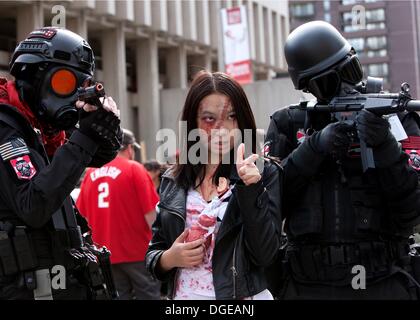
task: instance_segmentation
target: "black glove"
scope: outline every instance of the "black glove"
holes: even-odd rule
[[[390,130],[390,125],[388,121],[380,116],[378,116],[371,112],[363,109],[356,117],[356,122],[359,139],[364,141],[368,147],[372,147],[374,156],[375,164],[378,167],[384,168],[390,166],[398,161],[401,155],[401,148]]]
[[[342,121],[328,124],[325,128],[320,131],[316,132],[308,138],[293,151],[282,163],[286,166],[295,167],[295,172],[302,176],[308,177],[312,177],[318,172],[320,167],[325,160],[326,156],[331,155],[337,157],[337,158],[347,153],[351,140],[350,133],[355,130],[353,121]]]
[[[354,121],[341,121],[339,122],[331,123],[321,130],[315,133],[309,138],[312,148],[317,152],[326,155],[332,155],[336,157],[339,157],[347,153],[349,147],[351,142],[351,132],[354,131]]]
[[[117,156],[118,151],[119,151],[122,144],[122,130],[119,130],[116,137],[116,141],[115,143],[107,142],[103,143],[97,150],[93,157],[91,162],[88,167],[93,167],[98,168],[111,161]]]
[[[89,137],[93,140],[100,145],[100,147],[104,146],[108,149],[114,149],[119,150],[121,143],[121,136],[120,119],[112,112],[107,111],[103,108],[99,108],[98,110],[91,112],[87,112],[82,109],[79,115],[79,131]]]

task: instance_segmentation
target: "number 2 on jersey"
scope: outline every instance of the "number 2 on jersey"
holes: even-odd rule
[[[99,191],[98,198],[98,208],[109,208],[109,202],[108,202],[104,199],[107,198],[109,195],[109,184],[105,182],[98,184],[98,193]]]

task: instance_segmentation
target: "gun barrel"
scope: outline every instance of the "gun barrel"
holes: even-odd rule
[[[406,106],[406,110],[409,111],[420,111],[420,100],[411,100],[407,102]]]
[[[98,99],[101,97],[105,97],[105,92],[104,87],[102,83],[97,82],[93,85],[85,88],[81,87],[82,88],[78,88],[78,99],[85,102],[98,107],[102,107],[102,102]]]

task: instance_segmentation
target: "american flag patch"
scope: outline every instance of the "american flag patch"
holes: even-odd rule
[[[17,138],[12,140],[1,145],[0,146],[0,155],[3,161],[4,161],[20,156],[25,155],[30,153],[28,148],[25,142],[22,138]]]

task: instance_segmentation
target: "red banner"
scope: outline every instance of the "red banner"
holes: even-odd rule
[[[233,63],[226,65],[225,70],[226,68],[226,73],[235,78],[238,82],[242,84],[246,84],[252,82],[251,60],[244,60],[246,61],[242,61]]]

